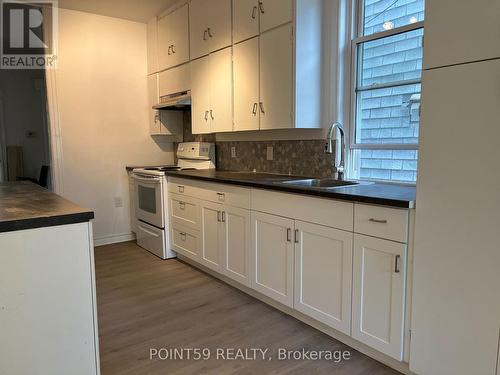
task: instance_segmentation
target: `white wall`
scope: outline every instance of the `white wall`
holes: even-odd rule
[[[126,165],[173,163],[173,146],[170,142],[157,143],[148,135],[148,112],[146,78],[146,25],[129,21],[70,10],[59,9],[59,38],[58,67],[55,73],[55,81],[57,100],[57,109],[62,141],[62,184],[60,191],[64,197],[95,211],[94,236],[100,242],[126,237],[130,232],[128,177],[125,169]],[[115,197],[123,199],[123,207],[115,207]]]

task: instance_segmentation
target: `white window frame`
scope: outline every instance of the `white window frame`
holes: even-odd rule
[[[355,160],[353,150],[360,150],[364,149],[377,150],[419,150],[419,144],[405,144],[401,143],[391,144],[364,144],[356,143],[356,130],[357,98],[358,92],[381,88],[394,87],[415,84],[421,84],[422,78],[410,80],[392,82],[390,83],[366,86],[359,90],[357,86],[358,78],[358,46],[363,43],[408,32],[419,29],[424,29],[424,21],[422,21],[388,30],[383,31],[364,36],[363,33],[364,9],[364,0],[351,0],[351,12],[352,25],[350,39],[350,45],[348,54],[350,59],[350,68],[349,103],[348,138],[348,176],[352,178],[358,178],[357,172],[359,160]],[[388,180],[382,180],[385,182],[391,182]]]

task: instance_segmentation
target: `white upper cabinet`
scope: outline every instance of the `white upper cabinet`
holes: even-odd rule
[[[188,6],[187,4],[158,20],[158,57],[160,71],[186,62],[189,60],[189,29]]]
[[[289,307],[293,307],[293,266],[294,262],[293,255],[294,248],[292,240],[294,225],[294,220],[273,215],[266,214],[258,212],[252,212],[252,242],[251,261],[252,287],[263,294]]]
[[[233,0],[233,43],[237,43],[242,41],[259,35],[259,0]]]
[[[227,48],[191,62],[191,86],[192,108],[192,128],[193,134],[197,134],[230,131],[232,130],[232,63],[231,48]]]
[[[211,52],[224,48],[231,45],[231,0],[192,0],[190,7],[189,21],[190,29],[190,48],[191,60],[208,54]]]
[[[259,107],[261,120],[260,121],[260,129],[274,129],[291,128],[293,125],[292,102],[292,25],[286,25],[262,34],[260,38],[260,96]]]
[[[157,72],[159,70],[158,65],[158,39],[157,18],[155,17],[148,22],[147,27],[147,70],[148,74],[152,74]]]
[[[179,111],[158,110],[152,109],[153,105],[158,104],[159,99],[158,80],[158,74],[153,74],[148,76],[147,80],[148,90],[149,131],[150,135],[160,135],[175,136],[177,141],[182,141],[183,119],[183,113]]]
[[[163,96],[177,93],[187,91],[191,89],[191,81],[190,62],[182,65],[163,71],[159,73],[159,93],[160,97]]]
[[[256,37],[233,46],[233,70],[234,104],[234,131],[240,131],[259,130],[259,83],[259,38]]]
[[[260,31],[262,32],[273,28],[293,20],[293,0],[260,0],[258,3],[260,19]],[[297,2],[301,2],[303,0],[296,0]]]
[[[406,248],[404,244],[362,235],[354,234],[354,241],[352,321],[352,337],[399,361],[403,360],[404,317],[405,311]]]
[[[424,60],[423,64],[425,69],[489,59],[500,57],[500,1],[490,0],[427,0],[425,6],[425,29]]]
[[[300,221],[296,221],[294,237],[295,247],[295,291],[294,308],[348,335],[350,334],[351,312],[352,249],[353,233]]]

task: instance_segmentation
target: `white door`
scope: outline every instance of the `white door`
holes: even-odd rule
[[[259,130],[259,38],[257,37],[235,45],[233,46],[233,84],[234,90],[233,94],[234,110],[234,131]]]
[[[395,242],[362,235],[355,234],[354,239],[352,325],[352,337],[383,353],[400,361],[403,357],[404,315],[405,297],[406,257],[406,245]]]
[[[500,11],[500,0],[478,0],[470,1],[440,0],[425,2],[425,23],[424,68],[426,69],[462,63],[491,59],[500,57],[500,31],[499,27]]]
[[[222,216],[223,229],[221,239],[222,243],[220,245],[223,252],[223,273],[230,278],[247,286],[250,286],[250,279],[249,274],[250,270],[249,263],[250,259],[251,233],[250,211],[245,209],[238,208],[230,206],[224,206]]]
[[[273,129],[288,128],[292,127],[292,118],[291,114],[292,106],[292,43],[291,26],[287,25],[265,33],[261,35],[260,40],[260,129]]]
[[[147,26],[147,62],[148,74],[156,73],[158,70],[158,36],[157,19],[155,15],[148,23]]]
[[[232,24],[231,11],[231,0],[209,0],[210,5],[208,19],[208,27],[207,32],[209,40],[210,52],[212,52],[227,47],[231,45],[231,28]]]
[[[152,74],[147,77],[148,94],[148,98],[149,128],[149,133],[152,135],[156,135],[160,134],[160,114],[158,110],[152,109],[152,106],[158,104],[159,100],[158,87],[158,74]]]
[[[293,0],[259,0],[260,26],[260,31],[263,32],[288,22],[292,22],[293,12]]]
[[[210,111],[210,69],[209,56],[192,61],[191,62],[191,97],[192,103],[191,107],[192,125],[192,130],[193,134],[197,134],[210,133],[211,129]]]
[[[222,208],[221,204],[205,201],[200,201],[201,209],[201,255],[200,262],[204,265],[216,271],[220,272],[222,268],[221,265],[222,258],[219,243],[220,245],[221,232],[222,228],[221,224]]]
[[[210,51],[209,39],[207,31],[208,25],[210,7],[212,2],[205,0],[192,0],[190,5],[189,14],[189,25],[190,31],[189,35],[190,39],[190,52],[191,60],[195,59],[201,56],[207,55]]]
[[[209,55],[210,72],[210,110],[211,132],[221,132],[233,130],[232,79],[232,52],[231,47],[213,53]]]
[[[309,223],[296,221],[294,237],[295,245],[295,293],[294,308],[350,336],[351,310],[352,251],[353,239],[353,234],[349,232]]]
[[[263,294],[289,307],[293,307],[293,249],[292,234],[294,227],[294,221],[290,219],[258,212],[252,212],[251,218],[252,222],[252,249],[251,253],[252,257],[251,262],[252,287]]]
[[[237,43],[255,36],[259,34],[259,0],[233,0],[233,43]]]
[[[189,28],[188,5],[186,4],[166,17],[168,20],[168,29],[170,34],[171,46],[170,55],[168,55],[168,50],[166,55],[171,57],[168,66],[169,67],[181,64],[189,60]]]

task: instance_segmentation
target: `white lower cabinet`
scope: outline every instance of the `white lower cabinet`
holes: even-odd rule
[[[252,258],[251,262],[252,270],[252,287],[263,294],[289,307],[293,307],[293,267],[294,259],[293,255],[294,245],[292,241],[292,234],[294,227],[294,220],[273,215],[256,212],[252,212]]]
[[[223,273],[234,280],[243,284],[250,287],[250,263],[249,265],[251,223],[250,222],[250,210],[228,206],[224,206],[221,219],[223,224],[221,243]]]
[[[299,311],[320,321],[348,335],[350,334],[351,312],[352,249],[353,241],[353,233],[300,221],[295,221],[295,231],[294,235],[295,247],[295,289],[294,308]]]
[[[352,322],[352,337],[389,356],[401,361],[403,357],[404,329],[406,264],[406,244],[376,238],[363,235],[355,234],[354,238]]]
[[[222,205],[216,203],[205,201],[201,201],[201,251],[201,263],[209,268],[221,272],[221,260],[220,247],[222,236],[221,215],[222,217]]]

